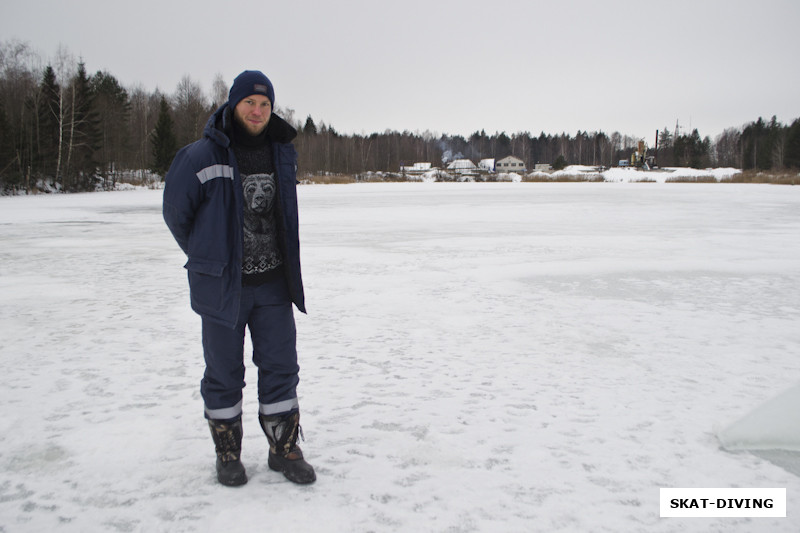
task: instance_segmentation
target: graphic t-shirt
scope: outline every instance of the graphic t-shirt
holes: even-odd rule
[[[257,280],[259,276],[268,273],[281,265],[283,261],[278,239],[276,211],[277,193],[277,185],[270,144],[266,141],[256,146],[248,146],[234,143],[234,153],[236,157],[242,181],[244,202],[244,242],[242,268],[245,283]]]

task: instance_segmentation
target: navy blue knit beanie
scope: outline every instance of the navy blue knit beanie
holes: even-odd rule
[[[229,93],[228,105],[232,110],[243,99],[254,94],[261,94],[267,96],[271,103],[272,107],[274,107],[275,98],[272,84],[268,78],[260,71],[246,70],[236,77]]]

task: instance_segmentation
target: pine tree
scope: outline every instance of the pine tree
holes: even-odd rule
[[[672,147],[673,138],[672,134],[669,132],[668,128],[665,127],[663,131],[659,132],[658,141],[659,149],[665,148],[664,149]]]
[[[41,97],[38,102],[36,125],[34,136],[35,154],[35,173],[43,177],[51,177],[58,178],[57,174],[60,161],[60,141],[62,134],[62,122],[61,89],[56,79],[55,70],[49,65],[45,68],[39,88]]]
[[[177,139],[174,130],[169,105],[163,95],[160,102],[160,110],[156,126],[151,138],[154,160],[153,171],[161,176],[165,176],[177,151]]]
[[[100,120],[98,125],[101,138],[101,148],[96,158],[101,165],[104,174],[112,171],[120,165],[125,165],[125,155],[130,136],[130,122],[131,104],[127,91],[122,87],[114,76],[106,72],[99,71],[91,78],[90,82],[95,108],[99,112]]]
[[[311,116],[309,115],[306,120],[305,124],[302,130],[304,134],[312,135],[316,135],[318,133],[317,128]]]
[[[686,135],[676,135],[673,141],[672,147],[673,153],[673,165],[678,167],[687,166],[689,163],[691,138]]]
[[[689,139],[689,166],[693,168],[699,169],[703,167],[703,159],[707,152],[710,141],[707,143],[701,140],[698,130],[694,129]]]
[[[794,120],[788,129],[786,141],[786,145],[784,162],[786,167],[797,169],[800,169],[800,118]]]
[[[16,166],[17,160],[15,153],[11,131],[11,127],[8,121],[4,105],[0,101],[0,190],[8,185],[16,185],[19,179],[19,174],[14,172]]]
[[[769,170],[772,164],[772,147],[770,144],[769,126],[760,116],[757,121],[746,126],[743,131],[742,135],[743,151],[743,165],[744,169],[748,169]]]
[[[507,136],[505,132],[502,132],[497,136],[495,146],[493,152],[497,158],[501,158],[512,154],[511,145],[511,139]]]

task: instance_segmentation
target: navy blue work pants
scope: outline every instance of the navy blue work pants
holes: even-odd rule
[[[201,394],[204,401],[206,418],[222,420],[232,419],[241,415],[245,373],[244,354],[245,328],[249,329],[253,348],[253,361],[258,369],[258,385],[259,413],[267,415],[279,415],[298,409],[296,389],[299,379],[296,346],[296,330],[292,306],[285,280],[281,275],[261,285],[242,287],[239,321],[234,329],[202,317],[202,338],[206,368],[201,385]]]

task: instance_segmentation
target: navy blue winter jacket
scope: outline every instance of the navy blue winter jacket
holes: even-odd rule
[[[240,175],[229,137],[225,132],[230,131],[232,114],[226,103],[209,118],[201,139],[181,149],[176,155],[166,176],[163,200],[163,216],[176,241],[189,258],[185,266],[188,272],[192,308],[198,313],[232,328],[237,323],[241,290],[243,242],[243,190]],[[278,236],[284,259],[284,268],[291,299],[300,311],[305,312],[304,295],[300,265],[296,177],[297,154],[292,143],[297,131],[274,113],[267,126],[267,134],[272,144],[278,196]]]

